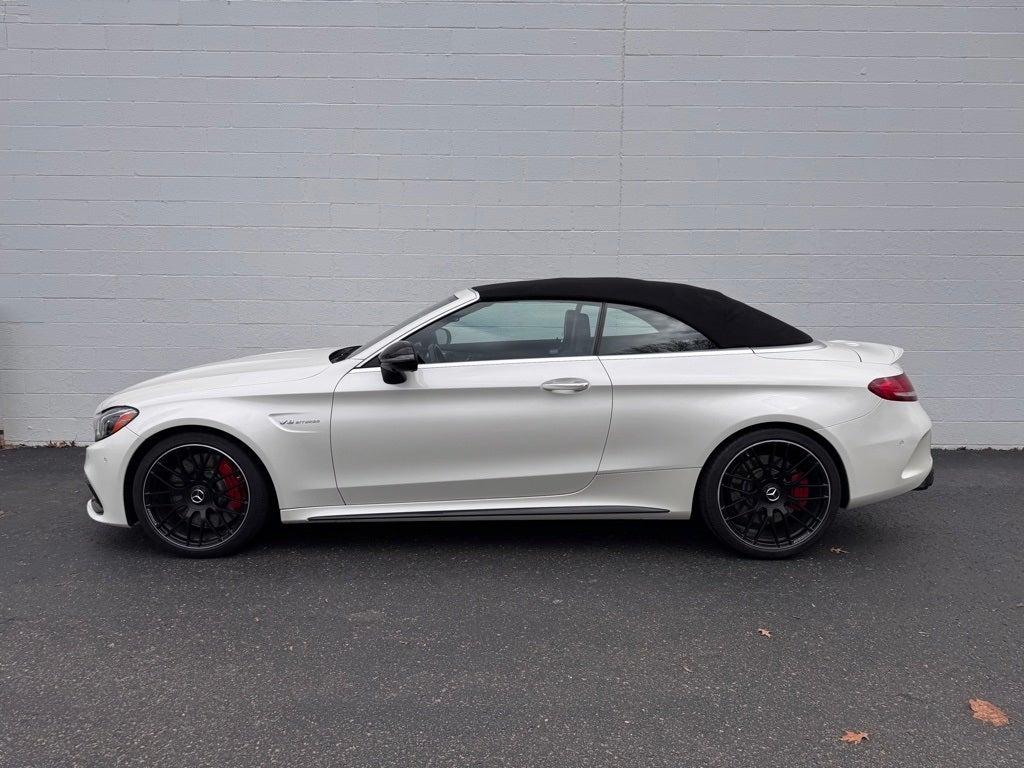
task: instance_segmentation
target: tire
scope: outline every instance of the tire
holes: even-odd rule
[[[775,428],[754,431],[735,438],[716,451],[702,473],[698,495],[699,512],[704,522],[721,542],[743,554],[758,558],[775,559],[793,556],[815,545],[833,523],[839,507],[842,486],[839,471],[831,455],[814,439],[793,430]]]
[[[264,471],[243,447],[232,440],[206,432],[176,433],[155,443],[141,457],[131,481],[131,496],[137,518],[146,535],[163,549],[179,555],[197,558],[215,557],[231,554],[246,546],[264,526],[269,516],[273,495]]]

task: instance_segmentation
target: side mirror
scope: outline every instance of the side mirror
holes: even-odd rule
[[[380,369],[384,382],[390,384],[398,384],[407,381],[406,372],[418,370],[418,359],[415,351],[411,343],[403,340],[392,343],[379,354]]]

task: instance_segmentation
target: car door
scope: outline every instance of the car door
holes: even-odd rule
[[[339,489],[346,504],[378,504],[531,497],[569,494],[587,487],[598,470],[611,419],[611,388],[607,373],[594,353],[594,336],[600,305],[569,301],[477,302],[408,336],[423,362],[401,384],[386,384],[373,360],[345,375],[336,389],[332,416],[332,449]]]

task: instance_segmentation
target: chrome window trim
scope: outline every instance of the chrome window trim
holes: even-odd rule
[[[565,357],[551,356],[528,358],[512,358],[470,361],[458,361],[438,363],[422,363],[418,365],[417,370],[489,365],[508,365],[522,363],[544,363],[598,361],[599,357],[592,355],[587,356],[579,356]],[[362,367],[354,369],[352,373],[359,371],[380,371],[375,365],[374,367]]]
[[[643,353],[616,355],[598,355],[599,360],[634,359],[649,359],[672,358],[694,356],[732,355],[743,354],[754,354],[754,349],[747,347],[739,347],[735,348],[720,348],[705,350],[689,350],[673,352]]]
[[[700,356],[722,354],[755,354],[766,351],[775,352],[801,351],[811,349],[822,349],[826,347],[826,343],[816,340],[803,344],[795,345],[764,347],[742,347],[718,348],[707,350],[691,350],[661,353],[642,353],[626,355],[599,355],[599,359],[634,358],[656,358],[686,356]]]

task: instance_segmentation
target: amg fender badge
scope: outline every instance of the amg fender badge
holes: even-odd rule
[[[316,415],[308,413],[276,413],[269,416],[276,426],[284,431],[302,433],[314,432],[318,431],[321,420]]]

